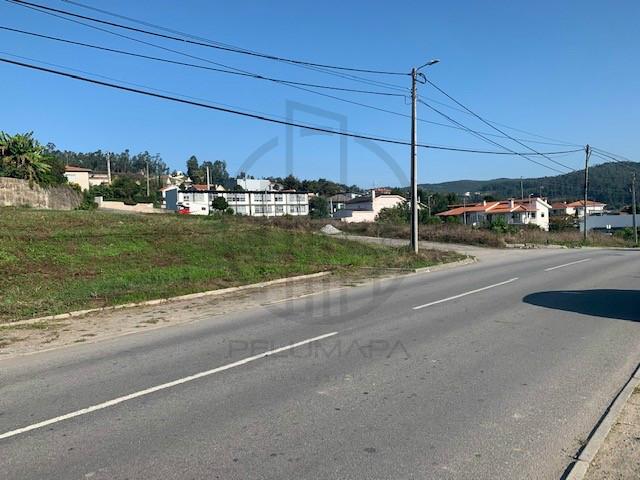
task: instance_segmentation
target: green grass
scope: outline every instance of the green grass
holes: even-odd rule
[[[417,268],[457,259],[457,255],[438,252],[425,252],[416,257],[407,251],[334,239],[302,229],[281,228],[274,223],[229,217],[217,218],[168,215],[129,215],[92,211],[63,212],[0,207],[0,322],[60,313],[73,310],[126,303],[215,289],[328,270],[349,272],[361,267],[392,268]]]

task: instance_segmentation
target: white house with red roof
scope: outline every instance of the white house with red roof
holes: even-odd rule
[[[551,215],[562,215],[575,216],[580,218],[584,216],[584,200],[580,200],[573,202],[554,202],[552,206]],[[606,205],[605,203],[595,201],[587,200],[586,210],[588,215],[603,215]]]
[[[551,207],[542,197],[533,197],[526,200],[517,200],[513,199],[498,201],[486,201],[464,205],[455,206],[449,210],[436,215],[442,218],[449,218],[453,217],[459,219],[461,223],[477,226],[490,223],[499,218],[503,218],[507,224],[514,225],[536,225],[545,231],[549,231],[549,211]]]

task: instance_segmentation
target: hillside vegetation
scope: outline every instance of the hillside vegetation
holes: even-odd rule
[[[619,208],[631,203],[630,185],[632,172],[636,171],[636,176],[640,178],[640,162],[626,162],[618,163],[610,162],[594,166],[589,169],[589,198],[607,203],[610,208]],[[431,192],[452,192],[460,194],[467,192],[479,192],[483,195],[490,195],[499,199],[512,197],[519,198],[521,194],[520,179],[499,178],[490,180],[464,180],[431,184],[423,184],[419,187]],[[542,191],[543,196],[555,199],[582,199],[584,182],[584,171],[577,171],[562,175],[534,178],[526,178],[522,180],[525,197],[530,193],[538,194]]]
[[[427,252],[416,258],[406,250],[386,248],[331,238],[300,229],[284,229],[265,222],[255,222],[236,217],[195,217],[171,215],[135,215],[115,214],[98,211],[45,211],[26,209],[0,208],[0,305],[0,322],[90,308],[171,296],[329,270],[349,273],[361,267],[396,268],[417,268],[459,258],[455,253]]]

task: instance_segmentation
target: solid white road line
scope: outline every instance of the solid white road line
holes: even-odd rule
[[[544,271],[546,272],[561,268],[572,265],[577,264],[591,260],[591,258],[587,258],[585,259],[584,259],[568,263],[548,268],[547,267]]]
[[[118,404],[162,390],[169,388],[211,375],[236,367],[288,350],[333,336],[338,334],[338,332],[333,332],[315,337],[259,354],[219,367],[146,389],[117,398],[73,412],[1,434],[0,439],[4,439],[40,428],[99,410],[114,406]]]
[[[493,288],[513,282],[519,279],[515,276],[514,278],[495,284],[487,286],[470,291],[463,293],[450,297],[435,301],[425,304],[413,307],[414,310],[418,310],[427,307],[445,302],[463,297],[469,295]]]

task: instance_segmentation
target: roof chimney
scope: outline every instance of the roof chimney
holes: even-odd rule
[[[376,189],[372,189],[371,192],[371,198],[372,202],[374,200],[376,195],[375,190]]]
[[[515,199],[510,199],[509,201],[509,205],[511,209],[513,209],[515,205],[514,200]]]
[[[487,203],[486,199],[483,199],[483,203],[482,201],[483,206],[486,206],[487,204]]]

